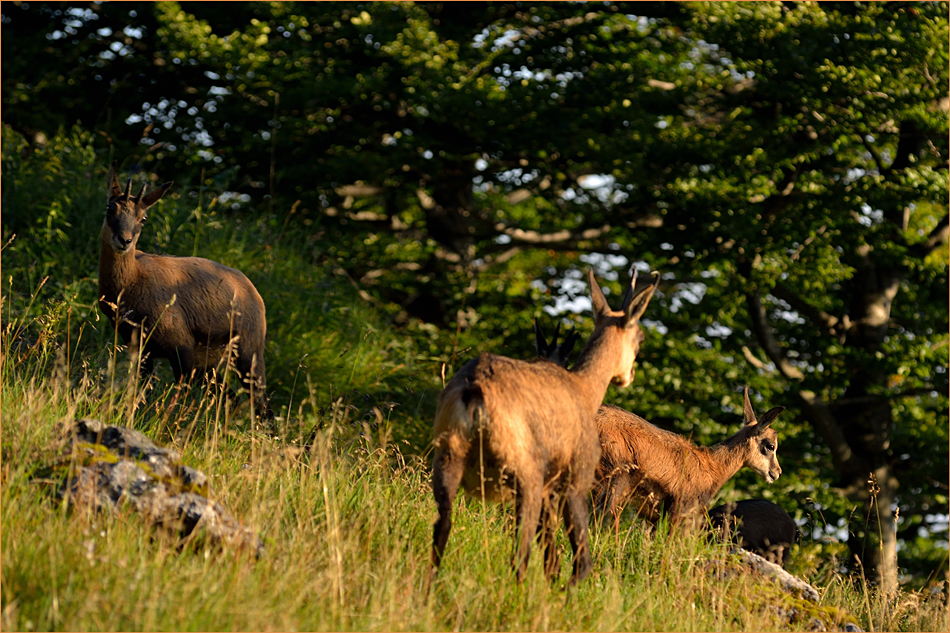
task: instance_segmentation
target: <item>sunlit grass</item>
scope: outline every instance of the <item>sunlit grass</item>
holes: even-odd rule
[[[516,584],[511,566],[513,526],[510,510],[469,498],[458,501],[445,561],[428,600],[424,592],[434,511],[425,461],[402,453],[384,425],[351,424],[315,392],[300,390],[315,403],[303,409],[298,425],[313,433],[276,439],[251,425],[247,406],[231,407],[224,422],[213,390],[185,393],[173,385],[145,392],[128,371],[112,388],[107,373],[68,367],[54,352],[38,347],[17,350],[6,334],[2,340],[3,452],[2,488],[3,622],[4,630],[489,630],[808,630],[808,619],[791,624],[762,605],[781,599],[747,574],[717,575],[712,561],[729,557],[723,547],[661,527],[650,534],[640,523],[624,524],[619,532],[595,522],[591,529],[595,571],[578,589],[564,591],[570,557],[563,555],[561,581],[551,585],[544,579],[537,550],[524,584]],[[33,469],[64,450],[63,432],[74,418],[87,415],[141,429],[183,453],[185,462],[204,471],[210,477],[213,497],[263,536],[267,551],[260,560],[235,552],[181,551],[142,525],[130,510],[111,516],[63,510],[31,476]],[[843,608],[865,628],[939,630],[948,624],[941,601],[924,601],[921,594],[902,594],[900,602],[887,602],[839,577],[825,592],[824,605]],[[562,552],[570,550],[562,534],[558,536]]]

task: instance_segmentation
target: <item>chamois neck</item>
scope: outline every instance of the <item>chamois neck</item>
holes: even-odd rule
[[[114,301],[119,292],[129,285],[134,279],[136,275],[136,251],[134,243],[128,252],[121,254],[116,253],[111,244],[111,231],[104,224],[101,236],[99,267],[99,296],[105,295],[107,299]]]
[[[714,470],[721,479],[718,483],[717,490],[727,481],[731,478],[742,468],[745,463],[745,448],[740,442],[731,442],[728,440],[709,448],[705,449],[707,453],[717,466]]]
[[[603,329],[594,333],[583,350],[580,356],[570,371],[586,382],[591,387],[586,392],[592,400],[596,400],[597,407],[602,402],[609,384],[617,371],[618,358],[623,352],[612,344]]]

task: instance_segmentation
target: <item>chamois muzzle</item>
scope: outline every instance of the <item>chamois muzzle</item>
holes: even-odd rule
[[[133,239],[131,235],[127,237],[117,234],[113,234],[111,242],[113,249],[118,253],[124,253],[128,251],[133,241]]]
[[[769,469],[766,479],[769,484],[773,483],[781,476],[782,470],[780,466],[776,463],[775,467]]]

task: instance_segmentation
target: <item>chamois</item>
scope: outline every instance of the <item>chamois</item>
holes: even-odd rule
[[[173,184],[169,181],[147,194],[144,183],[139,195],[132,197],[130,177],[124,193],[119,185],[115,162],[110,171],[110,185],[105,219],[102,226],[99,266],[99,306],[126,343],[139,346],[142,372],[147,375],[152,371],[154,358],[167,358],[177,381],[190,378],[194,370],[212,371],[226,361],[235,367],[260,411],[269,414],[265,390],[264,346],[266,334],[265,305],[258,291],[242,272],[203,258],[162,256],[136,251],[136,245],[149,210]]]
[[[793,543],[798,540],[799,531],[795,522],[787,512],[777,505],[764,499],[750,499],[719,505],[708,512],[712,526],[726,538],[730,539],[740,546],[784,567],[787,562]]]
[[[740,468],[747,466],[771,484],[782,472],[776,456],[777,432],[769,426],[785,407],[773,407],[757,421],[746,388],[744,392],[744,427],[721,443],[711,447],[696,446],[683,436],[660,429],[640,417],[615,406],[601,406],[596,418],[602,446],[594,490],[595,505],[600,509],[610,511],[617,525],[623,506],[634,500],[639,515],[655,523],[663,503],[676,524],[706,508],[709,501]]]
[[[656,272],[651,286],[635,294],[636,273],[626,293],[620,311],[612,311],[590,269],[589,279],[595,326],[591,337],[571,372],[549,362],[529,362],[483,353],[463,366],[442,390],[435,415],[432,487],[439,514],[433,530],[432,564],[429,582],[436,576],[450,534],[452,507],[460,485],[470,495],[493,501],[515,501],[518,528],[514,564],[519,582],[525,577],[532,542],[542,517],[561,515],[573,552],[573,571],[569,585],[575,585],[590,573],[591,559],[588,544],[588,512],[586,496],[593,484],[600,448],[594,417],[610,382],[623,388],[634,380],[634,362],[643,338],[638,322],[656,289]],[[545,573],[551,579],[556,573],[556,565],[546,560]]]

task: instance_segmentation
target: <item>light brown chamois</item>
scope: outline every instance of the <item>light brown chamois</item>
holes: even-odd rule
[[[746,388],[744,392],[744,426],[735,434],[719,444],[709,447],[696,446],[683,436],[660,429],[639,416],[613,406],[601,406],[596,419],[602,445],[602,452],[596,475],[597,482],[594,489],[595,506],[612,514],[616,524],[624,506],[631,505],[641,516],[655,523],[663,505],[676,523],[688,518],[698,519],[698,513],[704,511],[710,500],[740,468],[747,466],[771,484],[782,472],[776,456],[778,443],[776,431],[769,426],[785,407],[775,407],[764,414],[760,420],[756,419]]]
[[[791,551],[792,546],[798,539],[799,531],[796,523],[786,511],[772,502],[762,499],[748,499],[717,506],[708,512],[712,526],[725,538],[730,539],[741,547],[753,552],[774,563],[785,566]]]
[[[561,515],[573,552],[572,586],[586,577],[592,567],[588,543],[588,511],[586,497],[592,487],[600,449],[594,417],[610,383],[625,387],[634,379],[634,362],[643,337],[638,322],[654,292],[656,282],[635,294],[635,273],[619,311],[611,310],[591,270],[589,276],[595,328],[572,371],[552,363],[523,361],[483,353],[463,366],[442,390],[435,416],[432,487],[439,515],[434,527],[430,582],[439,569],[451,528],[452,506],[460,486],[471,495],[494,501],[515,501],[518,528],[514,564],[519,582],[526,572],[532,542],[541,519]],[[558,572],[553,557],[545,563],[545,574],[551,579]]]
[[[230,363],[240,376],[258,410],[267,413],[264,355],[266,327],[264,302],[254,286],[242,272],[203,258],[162,256],[136,251],[136,245],[149,210],[173,184],[169,182],[148,193],[144,184],[138,196],[131,196],[131,177],[123,193],[113,163],[110,172],[110,186],[105,219],[102,226],[99,268],[99,305],[126,343],[139,346],[142,370],[146,375],[152,371],[154,358],[167,358],[177,381],[189,379],[195,370],[222,372],[221,364]]]

